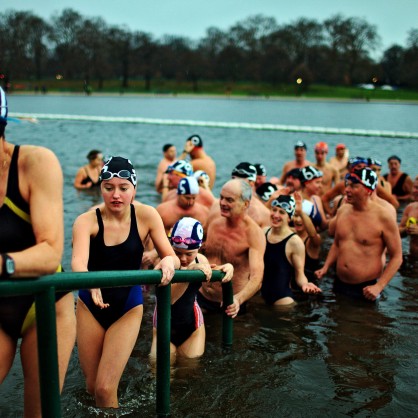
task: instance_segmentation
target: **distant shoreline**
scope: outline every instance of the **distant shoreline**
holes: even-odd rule
[[[8,93],[11,96],[53,96],[72,97],[76,96],[81,97],[132,97],[155,98],[191,99],[242,100],[255,101],[259,100],[268,101],[312,102],[359,103],[374,103],[391,104],[418,105],[418,100],[405,99],[355,98],[329,97],[317,97],[297,96],[293,97],[289,96],[271,95],[248,95],[232,94],[228,95],[224,94],[199,93],[195,94],[189,93],[144,93],[128,92],[124,93],[110,92],[94,92],[88,95],[82,92],[71,92],[49,91],[46,93],[26,91],[13,91]]]

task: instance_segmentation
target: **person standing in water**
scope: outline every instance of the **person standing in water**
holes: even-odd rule
[[[88,160],[88,164],[80,168],[77,172],[74,182],[74,187],[79,190],[84,189],[88,189],[99,186],[99,179],[100,171],[103,165],[103,156],[100,150],[91,150],[86,157]]]
[[[94,210],[90,210],[78,217],[73,225],[73,241],[72,270],[79,272],[92,271],[139,270],[146,240],[150,238],[159,255],[161,260],[154,268],[162,271],[161,285],[167,285],[173,277],[175,269],[180,267],[180,263],[167,238],[161,218],[154,208],[134,201],[137,181],[136,173],[130,161],[121,157],[111,157],[102,168],[100,176],[100,186],[104,203]],[[123,287],[80,290],[77,305],[77,338],[80,363],[86,379],[87,392],[95,397],[96,406],[118,408],[117,390],[124,369],[137,339],[143,315],[143,299],[141,285]]]
[[[5,93],[0,87],[0,167],[0,279],[17,281],[61,271],[61,262],[64,240],[63,203],[63,177],[58,159],[49,149],[31,145],[15,145],[5,140],[8,108]],[[41,408],[38,357],[38,346],[34,295],[0,297],[0,385],[4,381],[12,366],[20,339],[20,355],[24,379],[24,416],[33,418],[41,417]],[[72,292],[57,292],[55,304],[59,377],[59,386],[61,391],[75,340],[76,326],[74,310],[74,298]]]

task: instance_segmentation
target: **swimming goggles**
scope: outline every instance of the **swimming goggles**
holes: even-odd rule
[[[171,242],[175,243],[176,244],[180,244],[185,243],[183,244],[190,245],[201,244],[202,242],[202,240],[196,240],[189,237],[184,238],[180,236],[174,236],[170,237]]]
[[[272,207],[279,207],[288,212],[292,211],[292,206],[287,202],[280,202],[277,200],[273,200],[271,204]]]
[[[115,173],[108,171],[104,171],[101,175],[101,180],[110,180],[115,176],[122,179],[130,179],[132,174],[129,170],[124,170],[126,169],[122,170],[118,171],[120,172]]]

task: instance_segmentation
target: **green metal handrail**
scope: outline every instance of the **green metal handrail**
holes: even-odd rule
[[[159,284],[161,280],[161,270],[142,270],[136,271],[78,272],[66,272],[29,279],[0,280],[0,297],[24,295],[31,294],[35,295],[37,332],[38,340],[39,370],[42,412],[43,418],[61,418],[61,413],[56,332],[55,297],[55,291],[71,291],[86,288],[92,288],[117,287],[131,285]],[[157,314],[159,319],[157,329],[157,384],[156,409],[157,415],[162,417],[170,415],[170,345],[171,323],[171,284],[167,286],[161,286],[157,288],[158,295]],[[205,281],[204,273],[198,270],[189,271],[177,269],[171,283],[186,282],[201,282]],[[224,347],[230,347],[232,343],[233,320],[224,313],[222,338]],[[232,282],[222,283],[224,307],[233,302]],[[211,281],[221,281],[224,275],[222,271],[213,271]],[[50,337],[55,334],[55,338]]]

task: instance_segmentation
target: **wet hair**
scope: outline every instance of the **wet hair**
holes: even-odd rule
[[[387,160],[388,164],[390,161],[391,160],[397,160],[401,165],[401,160],[398,156],[394,155],[390,156]]]
[[[241,187],[241,192],[240,196],[241,200],[245,202],[247,201],[251,201],[252,195],[252,189],[250,185],[245,180],[237,179],[240,183]]]
[[[90,161],[94,160],[98,155],[102,153],[100,150],[94,150],[96,149],[92,150],[87,154],[86,158]]]
[[[165,144],[162,149],[163,152],[167,152],[169,148],[173,147],[175,145],[168,143],[170,144]]]

